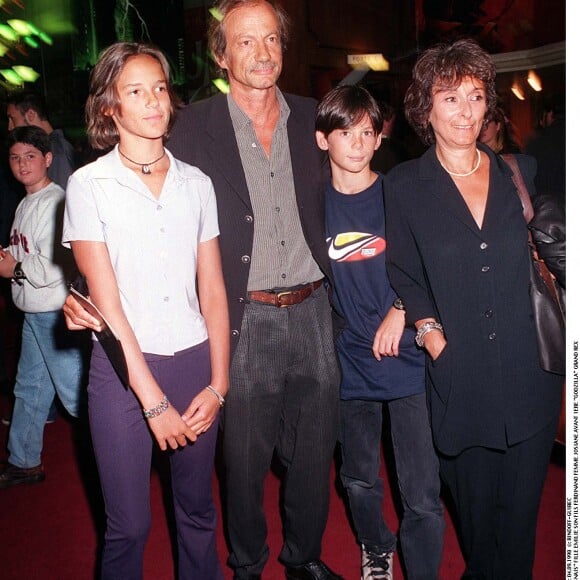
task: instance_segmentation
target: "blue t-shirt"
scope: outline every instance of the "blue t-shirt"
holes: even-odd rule
[[[337,339],[337,350],[342,372],[340,399],[389,400],[425,392],[425,366],[424,353],[416,347],[414,341],[415,331],[409,327],[405,328],[400,344],[398,357],[382,357],[381,361],[375,360],[372,349],[375,333],[397,296],[390,284],[386,268],[385,253],[385,217],[381,176],[367,189],[359,193],[350,195],[339,193],[329,183],[326,193],[326,234],[328,250],[334,279],[333,295],[334,305],[346,320],[346,327]]]

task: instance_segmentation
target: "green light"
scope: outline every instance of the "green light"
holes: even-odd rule
[[[46,43],[47,44],[52,45],[53,43],[53,41],[51,37],[45,33],[44,32],[40,31],[38,35],[40,39]]]
[[[230,88],[228,83],[225,79],[221,78],[217,78],[212,80],[213,83],[219,91],[225,94],[229,93],[230,92]]]
[[[223,15],[218,9],[214,7],[209,9],[209,13],[217,20],[220,22],[223,20]]]
[[[39,46],[38,42],[33,38],[29,36],[25,36],[23,39],[23,41],[31,47],[34,48],[38,48]]]
[[[14,42],[18,40],[18,34],[10,27],[4,24],[0,24],[0,36],[5,39]]]
[[[19,86],[23,84],[23,80],[14,70],[10,69],[1,69],[0,74],[11,84]]]
[[[15,30],[18,35],[22,36],[26,36],[34,33],[28,22],[18,19],[12,19],[7,21],[8,25]]]
[[[35,70],[30,67],[21,65],[16,65],[12,67],[12,68],[23,81],[28,82],[34,82],[38,79],[40,75]]]

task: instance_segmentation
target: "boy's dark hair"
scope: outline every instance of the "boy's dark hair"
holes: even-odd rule
[[[8,133],[6,144],[8,150],[17,143],[22,143],[31,145],[40,151],[45,157],[47,153],[51,152],[50,139],[47,133],[42,128],[31,125],[17,127]]]
[[[355,85],[339,85],[328,92],[318,104],[316,110],[316,117],[315,128],[326,136],[336,129],[345,129],[357,124],[367,115],[376,134],[380,134],[383,126],[383,116],[380,106],[365,88]]]
[[[32,110],[36,112],[40,120],[44,121],[48,119],[48,113],[45,101],[41,96],[35,93],[22,91],[18,91],[8,95],[7,104],[11,104],[18,108],[18,109],[23,116],[27,111]]]

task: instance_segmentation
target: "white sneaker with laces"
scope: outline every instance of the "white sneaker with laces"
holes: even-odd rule
[[[393,580],[393,559],[394,553],[385,551],[374,551],[362,544],[361,569],[361,580]]]

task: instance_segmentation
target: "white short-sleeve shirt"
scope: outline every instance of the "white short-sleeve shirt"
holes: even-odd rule
[[[207,330],[200,311],[196,289],[197,245],[219,235],[215,195],[211,179],[198,169],[175,159],[167,150],[170,166],[159,200],[155,198],[141,180],[122,163],[116,147],[112,151],[78,170],[70,177],[66,193],[66,205],[62,242],[69,247],[71,241],[94,241],[106,243],[119,288],[122,306],[143,352],[170,355],[204,341],[207,337]]]

